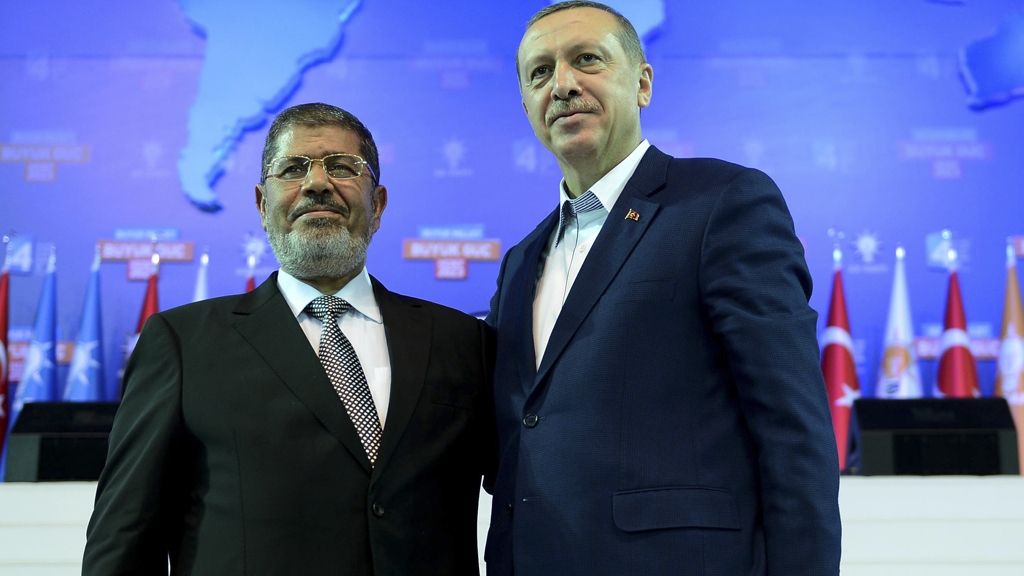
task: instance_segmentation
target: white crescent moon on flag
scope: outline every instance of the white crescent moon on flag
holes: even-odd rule
[[[959,329],[947,329],[942,334],[940,341],[941,347],[941,351],[940,355],[949,349],[955,347],[963,347],[970,350],[970,339],[966,331]]]
[[[835,326],[828,326],[824,332],[821,339],[820,346],[823,351],[826,346],[833,344],[838,344],[847,349],[852,356],[854,356],[852,336],[845,330]]]

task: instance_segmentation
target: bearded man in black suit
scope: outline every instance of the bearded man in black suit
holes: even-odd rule
[[[286,574],[386,575],[477,574],[476,521],[480,479],[493,465],[495,445],[490,385],[492,342],[484,323],[454,310],[390,292],[366,271],[366,251],[387,204],[387,189],[380,185],[376,146],[368,130],[350,113],[325,104],[308,104],[287,109],[275,119],[267,138],[255,203],[281,269],[251,293],[203,301],[157,314],[149,318],[126,370],[124,397],[116,419],[88,533],[83,575],[167,574],[197,575]]]

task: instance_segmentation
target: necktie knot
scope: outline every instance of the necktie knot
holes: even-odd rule
[[[307,307],[307,311],[315,318],[325,323],[329,320],[334,321],[353,307],[346,300],[330,295],[325,295],[315,298]]]
[[[569,199],[564,202],[560,208],[559,221],[556,233],[555,247],[559,244],[564,234],[567,222],[576,215],[593,211],[604,207],[602,203],[594,193],[593,191],[589,191],[583,195],[573,199]]]

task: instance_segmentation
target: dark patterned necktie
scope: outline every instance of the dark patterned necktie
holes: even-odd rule
[[[342,332],[338,324],[338,318],[352,308],[348,302],[338,297],[326,295],[315,299],[306,308],[308,313],[323,323],[318,356],[333,386],[339,395],[351,420],[355,427],[372,466],[378,453],[382,431],[377,411],[370,392],[366,378],[353,346]]]

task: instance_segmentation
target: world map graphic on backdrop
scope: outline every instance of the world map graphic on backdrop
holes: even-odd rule
[[[962,75],[968,90],[968,102],[971,107],[978,109],[1005,103],[1014,98],[1024,97],[1024,13],[1015,13],[1005,20],[999,27],[994,35],[966,46],[960,53]]]
[[[361,0],[312,0],[254,3],[238,0],[211,3],[198,0],[177,0],[196,32],[208,41],[197,97],[190,109],[188,121],[188,143],[181,153],[178,169],[182,189],[193,204],[201,210],[211,212],[220,211],[221,203],[213,189],[243,135],[262,126],[272,114],[283,108],[299,86],[304,72],[315,64],[330,60],[340,48],[345,27],[361,4]],[[664,0],[637,0],[632,2],[608,1],[634,24],[640,38],[647,38],[665,22]],[[322,14],[323,18],[303,18],[303,34],[280,35],[258,32],[272,29],[283,18],[297,15]],[[239,66],[240,62],[260,62],[261,66]]]
[[[304,71],[317,63],[331,59],[341,44],[344,28],[360,4],[360,0],[311,0],[253,3],[242,0],[207,2],[200,0],[177,0],[197,33],[207,39],[206,52],[197,96],[189,111],[187,146],[182,150],[178,165],[179,177],[184,192],[195,206],[204,211],[217,212],[222,206],[212,188],[224,172],[226,163],[245,132],[262,126],[270,114],[278,110],[298,88]],[[303,33],[282,35],[272,33],[283,18],[302,16]],[[259,62],[259,66],[238,64]]]

